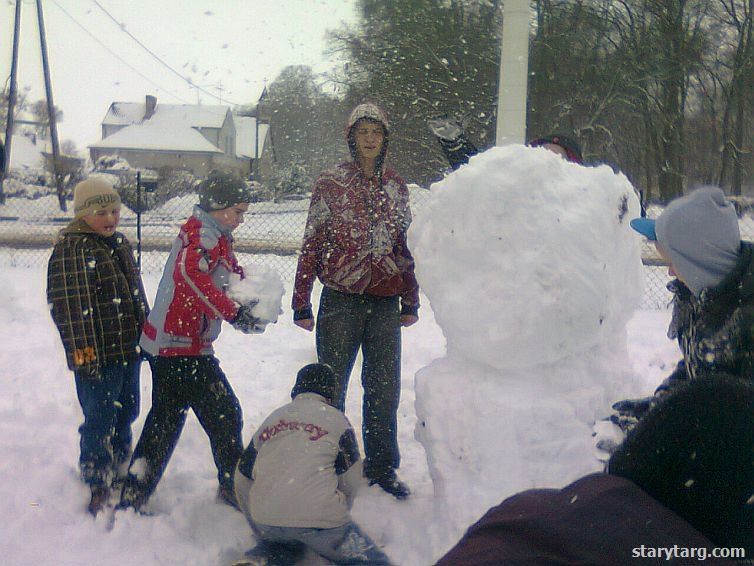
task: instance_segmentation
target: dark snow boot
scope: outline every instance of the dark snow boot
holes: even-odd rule
[[[288,566],[296,564],[304,557],[306,550],[302,543],[293,541],[288,542],[261,540],[256,546],[246,552],[243,559],[237,562],[232,566]]]
[[[411,494],[410,490],[405,483],[398,479],[394,470],[390,470],[389,472],[373,477],[369,479],[369,485],[377,485],[385,491],[399,500],[404,500]]]
[[[140,487],[135,477],[129,474],[124,481],[120,496],[120,500],[115,509],[121,510],[129,508],[133,508],[136,512],[141,512],[141,507],[147,503],[148,495]]]
[[[240,512],[241,510],[234,492],[233,488],[228,486],[224,486],[220,485],[218,489],[217,494],[217,502],[223,503],[232,507]]]
[[[96,517],[99,512],[105,507],[109,500],[110,494],[110,489],[104,485],[91,486],[91,497],[87,509],[90,514]]]

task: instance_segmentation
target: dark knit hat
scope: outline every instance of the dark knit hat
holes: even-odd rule
[[[608,464],[609,473],[629,479],[661,503],[678,514],[720,547],[743,547],[747,549],[746,557],[754,555],[754,383],[726,374],[720,373],[697,378],[671,393],[645,416],[613,455]]]
[[[208,178],[201,183],[199,189],[199,206],[206,211],[213,211],[225,209],[240,203],[249,203],[253,200],[249,189],[244,181],[240,178],[230,173],[218,170],[214,170],[209,173]]]
[[[291,392],[291,397],[293,398],[302,393],[315,393],[324,397],[330,402],[334,402],[338,379],[330,366],[325,364],[315,363],[304,366],[298,371],[296,382]]]
[[[553,134],[548,136],[537,138],[530,141],[528,145],[531,147],[540,147],[549,144],[553,144],[562,147],[565,151],[567,156],[567,160],[579,164],[583,163],[583,159],[581,149],[577,141],[570,137],[562,134]]]

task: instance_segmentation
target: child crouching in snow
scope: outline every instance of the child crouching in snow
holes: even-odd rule
[[[132,440],[131,426],[139,412],[139,383],[140,361],[138,341],[148,308],[131,246],[123,234],[116,231],[120,216],[121,201],[118,194],[109,183],[101,179],[89,178],[74,187],[74,221],[62,230],[48,263],[47,286],[47,299],[65,349],[68,367],[74,372],[77,394],[84,416],[84,422],[80,427],[80,470],[82,479],[92,488],[88,511],[96,515],[108,499],[111,486],[120,466],[128,461]]]
[[[237,329],[247,333],[263,330],[249,305],[239,305],[225,293],[232,273],[245,276],[233,253],[231,232],[241,224],[251,198],[245,183],[240,179],[222,172],[212,172],[200,188],[199,204],[182,227],[174,243],[158,288],[155,304],[142,333],[141,348],[155,357],[151,408],[135,450],[118,507],[140,509],[154,491],[168,463],[182,431],[189,408],[193,409],[209,439],[218,474],[219,498],[232,505],[236,505],[233,489],[233,472],[242,451],[242,409],[214,354],[213,343],[220,333],[222,321],[228,321]]]
[[[239,463],[235,478],[236,497],[259,542],[257,547],[247,553],[247,560],[238,562],[239,566],[245,564],[287,565],[296,563],[308,548],[338,564],[389,564],[389,560],[352,520],[349,511],[356,490],[362,478],[362,468],[354,430],[343,413],[335,407],[338,381],[330,366],[311,363],[300,370],[291,393],[292,402],[274,411],[257,430]]]

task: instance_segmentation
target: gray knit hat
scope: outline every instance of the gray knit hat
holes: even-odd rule
[[[230,173],[218,170],[210,171],[207,179],[200,184],[199,191],[199,206],[206,211],[214,211],[228,208],[240,203],[249,203],[253,200],[249,189],[244,181],[240,178]]]
[[[712,186],[705,186],[671,202],[657,219],[655,227],[658,242],[667,255],[679,277],[695,295],[699,295],[703,289],[717,286],[734,268],[739,258],[740,242],[740,231],[735,207],[728,201],[720,188]]]

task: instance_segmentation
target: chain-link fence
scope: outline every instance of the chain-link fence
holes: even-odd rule
[[[43,266],[49,257],[53,243],[59,230],[71,220],[72,212],[61,212],[57,197],[52,190],[40,186],[10,192],[5,204],[0,206],[0,259],[5,265],[24,266]],[[302,197],[295,200],[251,203],[244,223],[234,231],[234,247],[242,264],[264,264],[277,270],[283,279],[292,279],[304,231],[309,199]],[[141,242],[141,263],[143,272],[161,272],[169,250],[180,226],[191,213],[198,199],[194,193],[173,198],[140,216],[127,207],[123,206],[119,228],[132,243]],[[644,242],[642,248],[645,277],[645,286],[641,307],[645,309],[661,309],[668,306],[671,296],[666,287],[669,280],[666,267],[651,244]],[[734,199],[738,208],[743,239],[754,240],[754,220],[750,203]],[[414,216],[420,215],[429,197],[429,191],[412,184],[410,188],[411,206]],[[656,206],[649,206],[647,213],[649,217],[656,217],[662,209]]]
[[[300,249],[306,221],[309,198],[296,196],[279,202],[258,202],[250,204],[244,223],[234,231],[234,251],[245,260],[241,263],[263,263],[277,270],[283,278],[292,278],[295,272],[297,254]],[[47,261],[58,231],[72,220],[71,201],[67,213],[60,210],[58,199],[52,190],[37,187],[22,191],[14,191],[0,207],[0,247],[11,264],[24,266],[41,265]],[[191,214],[194,206],[198,201],[196,194],[184,194],[170,199],[158,206],[139,215],[123,204],[119,228],[135,246],[140,241],[141,265],[143,272],[161,272],[170,249],[180,227]],[[412,184],[410,192],[412,212],[422,210],[430,192]],[[145,193],[143,202],[148,201]]]

